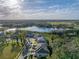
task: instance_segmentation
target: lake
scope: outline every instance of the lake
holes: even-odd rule
[[[19,28],[10,28],[4,31],[10,31],[23,30],[28,31],[41,32],[45,32],[58,31],[62,31],[67,30],[69,29],[57,28],[49,28],[43,27],[31,26],[31,27]]]
[[[65,30],[62,28],[58,28],[60,29],[54,28],[46,28],[34,26],[30,27],[22,28],[18,28],[18,30],[24,30],[28,31],[41,32],[49,32],[57,30],[61,30],[59,31]]]

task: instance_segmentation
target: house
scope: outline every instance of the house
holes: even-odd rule
[[[75,30],[68,30],[65,32],[67,36],[74,37],[78,34],[77,33]]]
[[[0,45],[4,44],[5,40],[4,32],[2,31],[0,31]]]
[[[29,55],[27,55],[29,51],[28,52],[29,49],[25,47],[24,48],[22,54],[24,57],[25,58],[27,56]]]
[[[38,43],[46,43],[45,39],[41,36],[42,37],[38,37],[36,38]]]
[[[33,38],[34,36],[34,34],[29,33],[25,36],[28,37]]]
[[[44,57],[48,56],[49,51],[48,51],[47,47],[40,46],[36,51],[36,55],[35,56],[39,58],[40,57]]]
[[[30,34],[30,36],[29,34],[25,45],[26,49],[25,47],[23,51],[23,56],[25,57],[29,57],[31,55],[35,56],[39,58],[41,57],[45,57],[48,56],[49,50],[47,48],[46,42],[43,36],[35,36],[32,34]]]
[[[4,36],[4,32],[0,31],[0,36]]]

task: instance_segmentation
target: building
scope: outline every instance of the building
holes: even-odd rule
[[[41,45],[40,47],[39,45],[39,49],[38,47],[35,53],[35,56],[39,58],[41,57],[45,57],[48,56],[49,50],[48,52],[47,46]]]
[[[44,57],[48,56],[49,50],[47,49],[47,45],[45,40],[44,37],[40,36],[36,36],[31,34],[30,36],[30,33],[27,39],[26,38],[26,42],[23,52],[24,59],[26,57],[32,56],[30,55],[34,56],[38,57],[36,58]]]
[[[0,45],[4,44],[5,40],[4,32],[2,31],[0,31]]]

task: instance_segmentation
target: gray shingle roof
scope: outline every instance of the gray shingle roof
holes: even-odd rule
[[[48,54],[49,53],[47,49],[46,51],[44,48],[39,49],[41,50],[36,51],[36,53],[44,53]]]

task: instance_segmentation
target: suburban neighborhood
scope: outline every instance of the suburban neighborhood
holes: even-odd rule
[[[30,23],[31,22],[27,23],[24,23],[25,21],[22,23],[17,22],[17,23],[15,22],[11,24],[11,23],[7,25],[5,25],[7,22],[4,24],[3,22],[2,24],[0,28],[1,28],[0,31],[0,59],[70,59],[68,58],[73,59],[78,59],[79,55],[78,56],[79,52],[79,30],[78,25],[79,27],[78,20],[77,22],[75,21],[71,22],[67,21],[63,22],[65,21],[57,22],[52,22],[48,21],[44,22],[40,22],[39,24],[38,20],[36,24],[36,22]],[[15,24],[16,23],[16,26],[12,26]],[[19,26],[17,25],[20,24]]]

